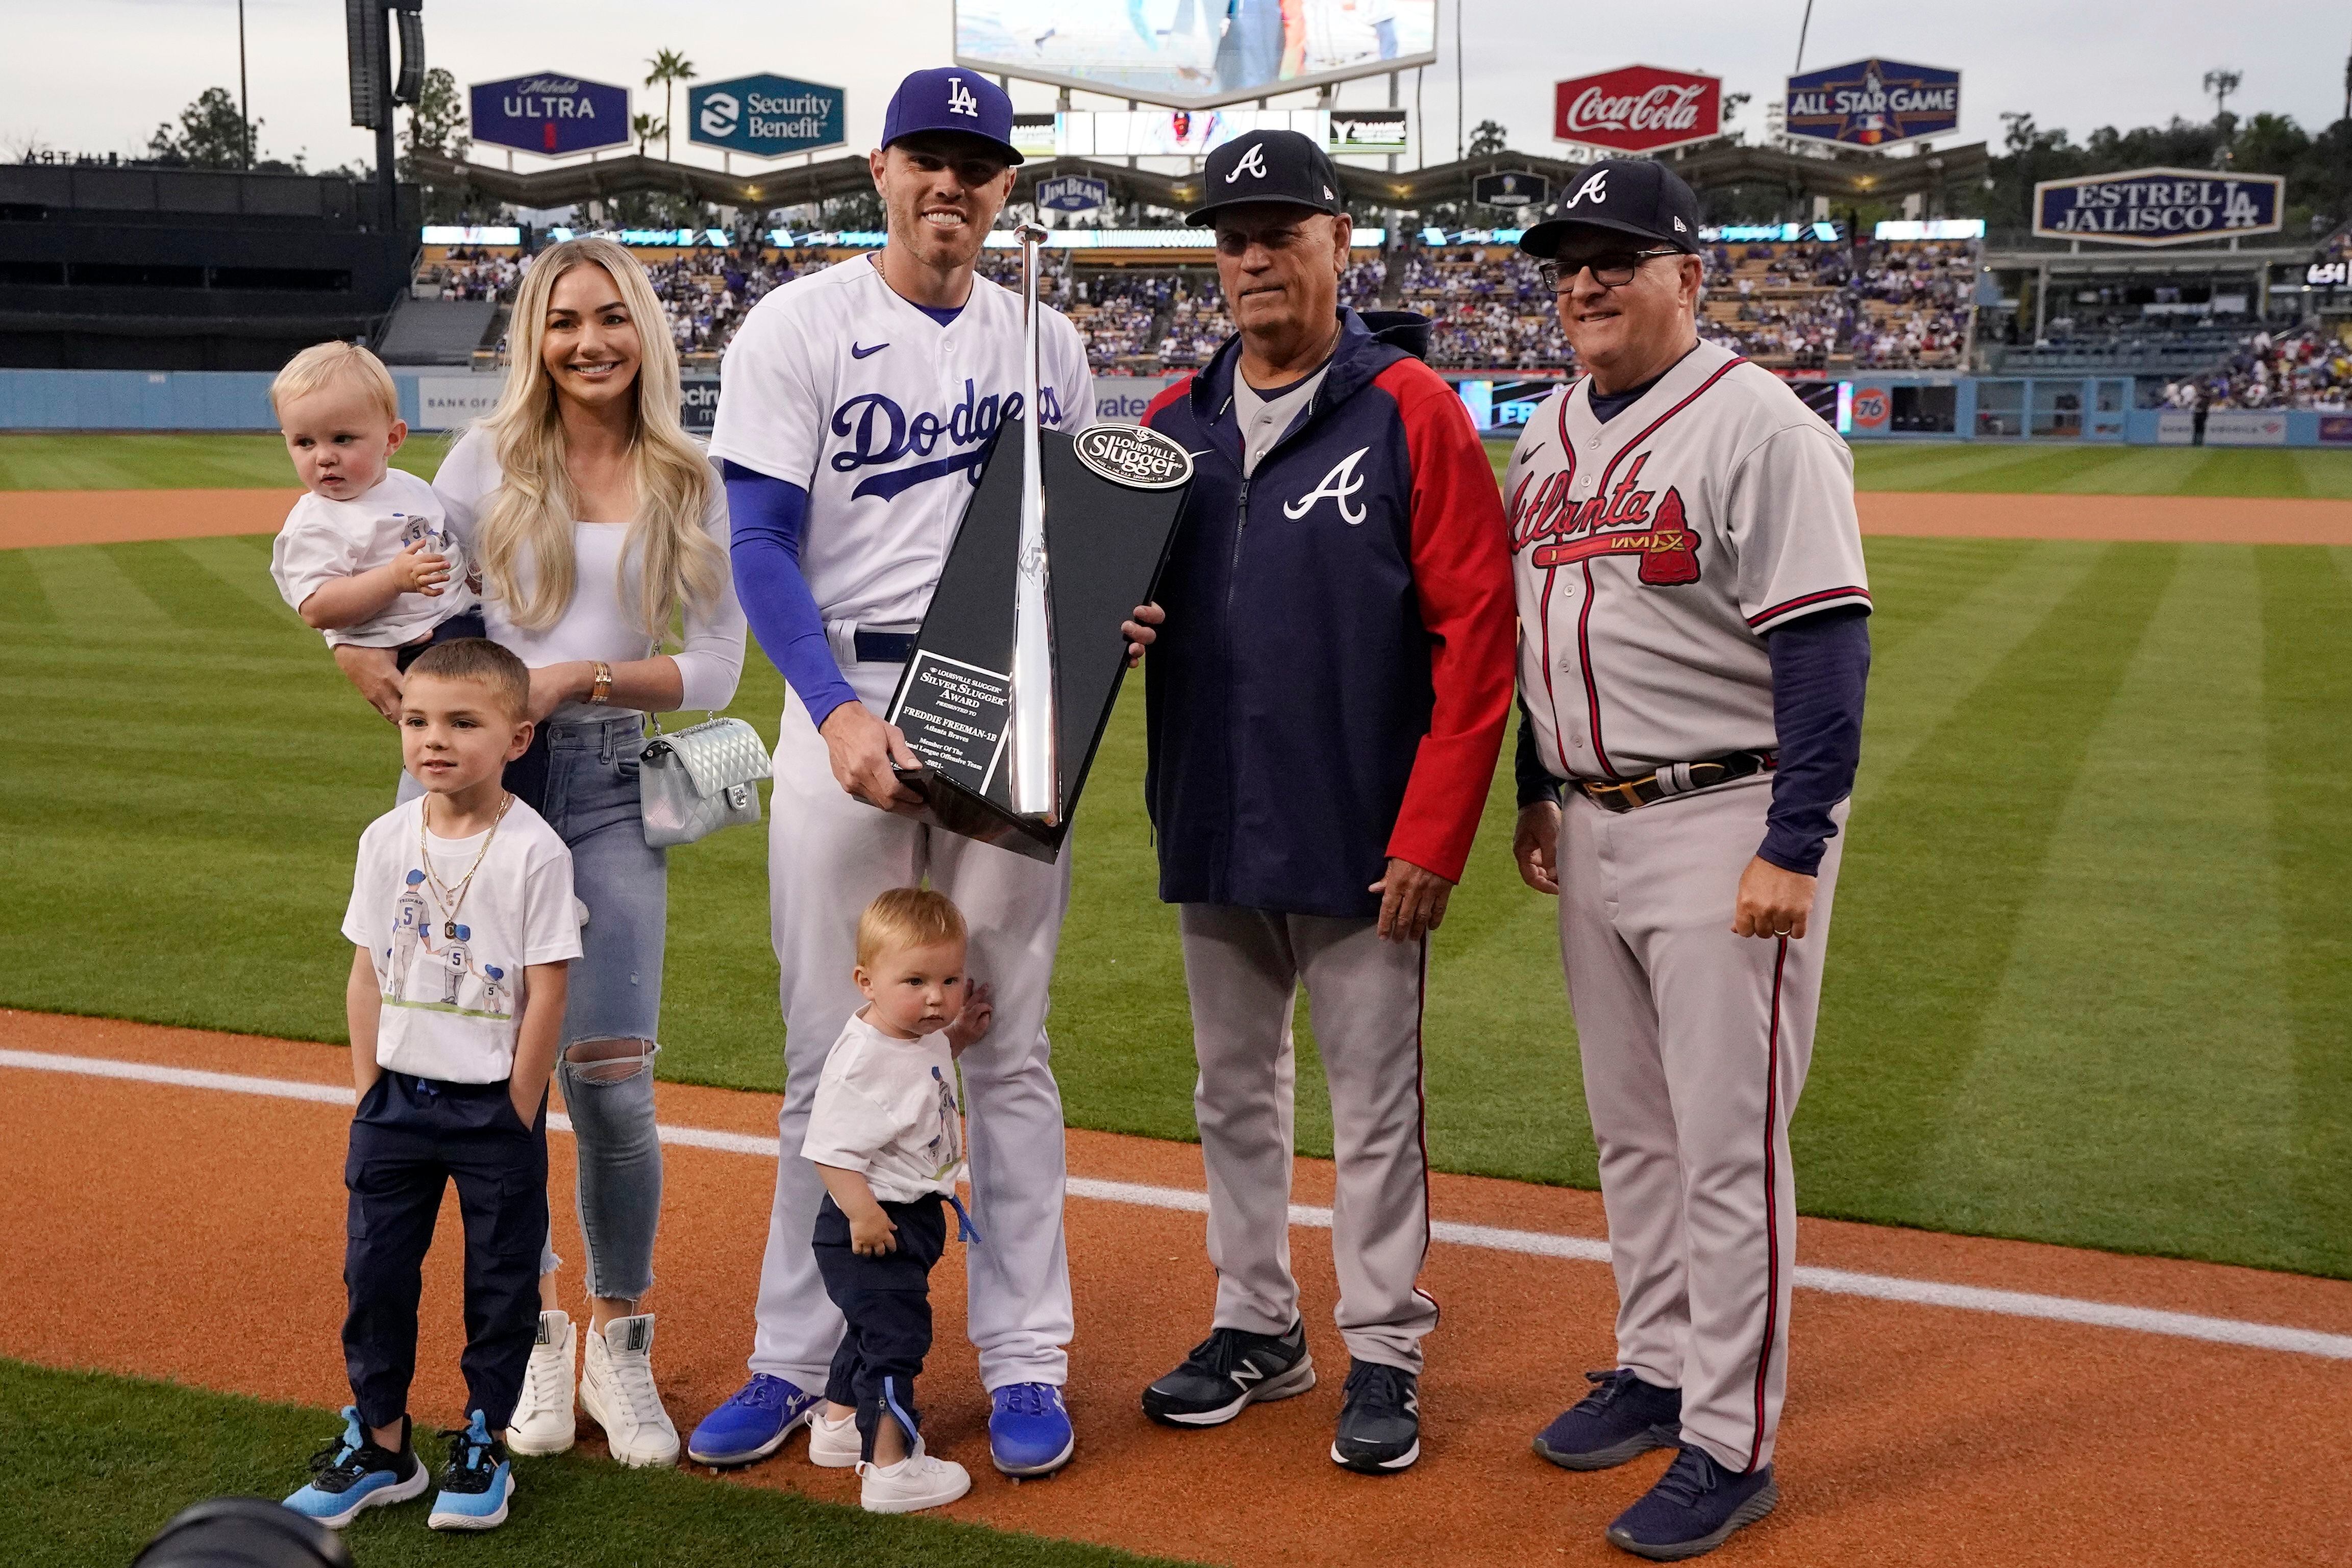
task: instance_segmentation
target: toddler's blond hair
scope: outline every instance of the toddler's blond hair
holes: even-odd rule
[[[884,892],[866,906],[859,920],[856,941],[856,964],[870,970],[883,951],[891,947],[931,946],[949,941],[964,942],[967,938],[967,924],[954,903],[942,894],[925,888],[903,887]]]
[[[352,382],[367,388],[388,423],[399,422],[398,395],[394,380],[382,361],[366,347],[352,342],[333,341],[314,345],[295,355],[274,379],[268,393],[273,411],[283,421],[286,404],[339,382]]]

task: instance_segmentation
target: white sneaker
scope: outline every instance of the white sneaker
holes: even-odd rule
[[[665,1466],[676,1464],[681,1448],[678,1435],[662,1404],[649,1362],[656,1320],[651,1313],[612,1319],[602,1334],[592,1326],[588,1330],[578,1396],[581,1407],[604,1430],[614,1458],[628,1467]]]
[[[536,1342],[529,1359],[523,1387],[504,1442],[510,1452],[530,1457],[561,1454],[573,1446],[576,1434],[574,1402],[576,1332],[567,1313],[557,1310],[540,1312]]]
[[[928,1455],[919,1438],[913,1453],[891,1466],[860,1463],[862,1508],[879,1513],[904,1513],[942,1506],[965,1495],[971,1486],[969,1472],[961,1464]]]
[[[809,1421],[809,1458],[814,1465],[826,1469],[852,1468],[858,1464],[862,1456],[862,1446],[854,1414],[835,1423],[819,1413],[813,1413]]]

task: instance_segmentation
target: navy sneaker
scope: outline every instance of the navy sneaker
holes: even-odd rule
[[[1223,1424],[1236,1417],[1248,1403],[1280,1399],[1306,1392],[1315,1386],[1316,1375],[1305,1340],[1302,1319],[1279,1336],[1227,1328],[1214,1328],[1208,1339],[1193,1348],[1182,1364],[1148,1387],[1142,1396],[1142,1409],[1150,1419],[1165,1424],[1202,1427]]]
[[[508,1518],[509,1501],[516,1490],[509,1458],[502,1443],[488,1432],[483,1413],[477,1409],[465,1428],[440,1433],[449,1445],[439,1488],[427,1522],[430,1528],[442,1531],[486,1531],[495,1528]]]
[[[992,1458],[998,1470],[1009,1476],[1034,1477],[1050,1474],[1067,1463],[1075,1449],[1075,1437],[1059,1386],[1034,1382],[1008,1385],[991,1391],[992,1408],[989,1427]]]
[[[1558,1417],[1535,1438],[1534,1451],[1552,1463],[1573,1470],[1595,1470],[1622,1464],[1651,1449],[1675,1446],[1680,1431],[1680,1390],[1660,1388],[1641,1380],[1630,1368],[1586,1373],[1587,1380],[1596,1385],[1588,1396]]]
[[[1343,1405],[1330,1457],[1335,1463],[1360,1473],[1381,1475],[1396,1473],[1414,1463],[1419,1457],[1417,1375],[1393,1365],[1354,1360],[1344,1387]]]
[[[283,1500],[285,1508],[338,1531],[345,1527],[363,1510],[409,1500],[424,1493],[429,1477],[415,1453],[407,1417],[404,1416],[401,1448],[394,1454],[369,1439],[354,1406],[342,1408],[345,1426],[342,1434],[319,1450],[309,1462],[312,1479]]]
[[[1778,1503],[1779,1495],[1769,1465],[1748,1475],[1729,1471],[1701,1448],[1685,1446],[1657,1483],[1609,1527],[1605,1537],[1612,1545],[1651,1561],[1679,1561],[1712,1551],[1740,1528],[1768,1515]]]
[[[820,1399],[784,1378],[756,1373],[750,1381],[695,1427],[688,1445],[688,1456],[693,1462],[717,1467],[749,1465],[774,1454],[795,1428],[810,1419]]]

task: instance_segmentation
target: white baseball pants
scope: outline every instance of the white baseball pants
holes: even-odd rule
[[[1732,936],[1738,883],[1764,835],[1769,776],[1612,815],[1569,788],[1559,853],[1562,956],[1580,1045],[1619,1297],[1617,1360],[1653,1384],[1682,1390],[1682,1437],[1737,1473],[1769,1464],[1783,1398],[1796,1215],[1787,1131],[1809,1064],[1843,832],[1829,841],[1805,936],[1798,941]]]
[[[1194,1097],[1209,1187],[1208,1250],[1219,1280],[1213,1326],[1278,1335],[1298,1317],[1298,1290],[1289,1266],[1289,1207],[1294,1149],[1294,999],[1303,981],[1330,1093],[1337,1171],[1331,1243],[1340,1294],[1335,1318],[1352,1357],[1421,1372],[1423,1337],[1437,1323],[1438,1305],[1414,1286],[1430,1241],[1420,1032],[1428,944],[1383,941],[1371,920],[1285,915],[1228,905],[1182,904],[1179,914],[1199,1072]]]
[[[863,907],[882,891],[928,881],[959,904],[970,929],[968,973],[993,987],[993,1026],[961,1058],[973,1222],[983,1239],[968,1247],[969,1324],[985,1388],[1024,1382],[1064,1383],[1074,1318],[1062,1228],[1066,1175],[1063,1113],[1045,1028],[1049,981],[1069,890],[1069,852],[1051,865],[879,810],[846,796],[831,772],[826,747],[797,695],[788,694],[776,755],[770,832],[772,927],[786,1031],[787,1087],[779,1120],[782,1151],[761,1276],[751,1369],[822,1390],[845,1325],[818,1274],[811,1237],[824,1189],[814,1166],[799,1155],[823,1062],[862,999],[853,982],[856,927]],[[845,670],[854,688],[878,715],[895,687],[900,665],[856,664]]]

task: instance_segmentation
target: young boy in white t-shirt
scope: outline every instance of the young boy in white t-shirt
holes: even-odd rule
[[[900,887],[876,897],[860,916],[853,978],[866,1000],[835,1042],[819,1079],[802,1154],[815,1164],[827,1191],[815,1222],[812,1243],[827,1293],[847,1322],[830,1371],[824,1408],[812,1421],[811,1458],[822,1467],[858,1466],[863,1507],[877,1512],[903,1512],[940,1506],[965,1494],[971,1484],[965,1468],[925,1452],[912,1389],[932,1340],[927,1281],[947,1241],[942,1200],[955,1207],[965,1240],[979,1240],[954,1194],[965,1161],[954,1060],[986,1032],[992,1014],[987,987],[967,984],[965,922],[953,903],[936,891]]]
[[[486,634],[478,598],[478,583],[448,527],[443,507],[426,480],[390,465],[409,432],[398,413],[396,387],[386,367],[362,345],[331,341],[308,348],[290,360],[272,383],[269,397],[305,495],[292,507],[272,548],[272,575],[288,604],[332,644],[394,648],[401,670],[434,643]]]
[[[414,1448],[406,1404],[415,1360],[420,1271],[447,1183],[456,1180],[464,1224],[467,1423],[451,1439],[429,1523],[436,1529],[489,1530],[504,1521],[514,1484],[500,1435],[510,1423],[537,1332],[541,1253],[548,1225],[545,1104],[564,1014],[568,962],[582,954],[570,852],[551,827],[502,787],[502,768],[529,745],[529,672],[512,653],[487,640],[467,638],[427,649],[407,673],[399,720],[405,768],[425,792],[373,822],[363,832],[343,934],[355,946],[346,998],[357,1100],[346,1162],[348,1312],[341,1336],[355,1405],[344,1408],[345,1431],[312,1458],[312,1479],[286,1500],[290,1509],[339,1529],[365,1509],[416,1498],[427,1482]]]

